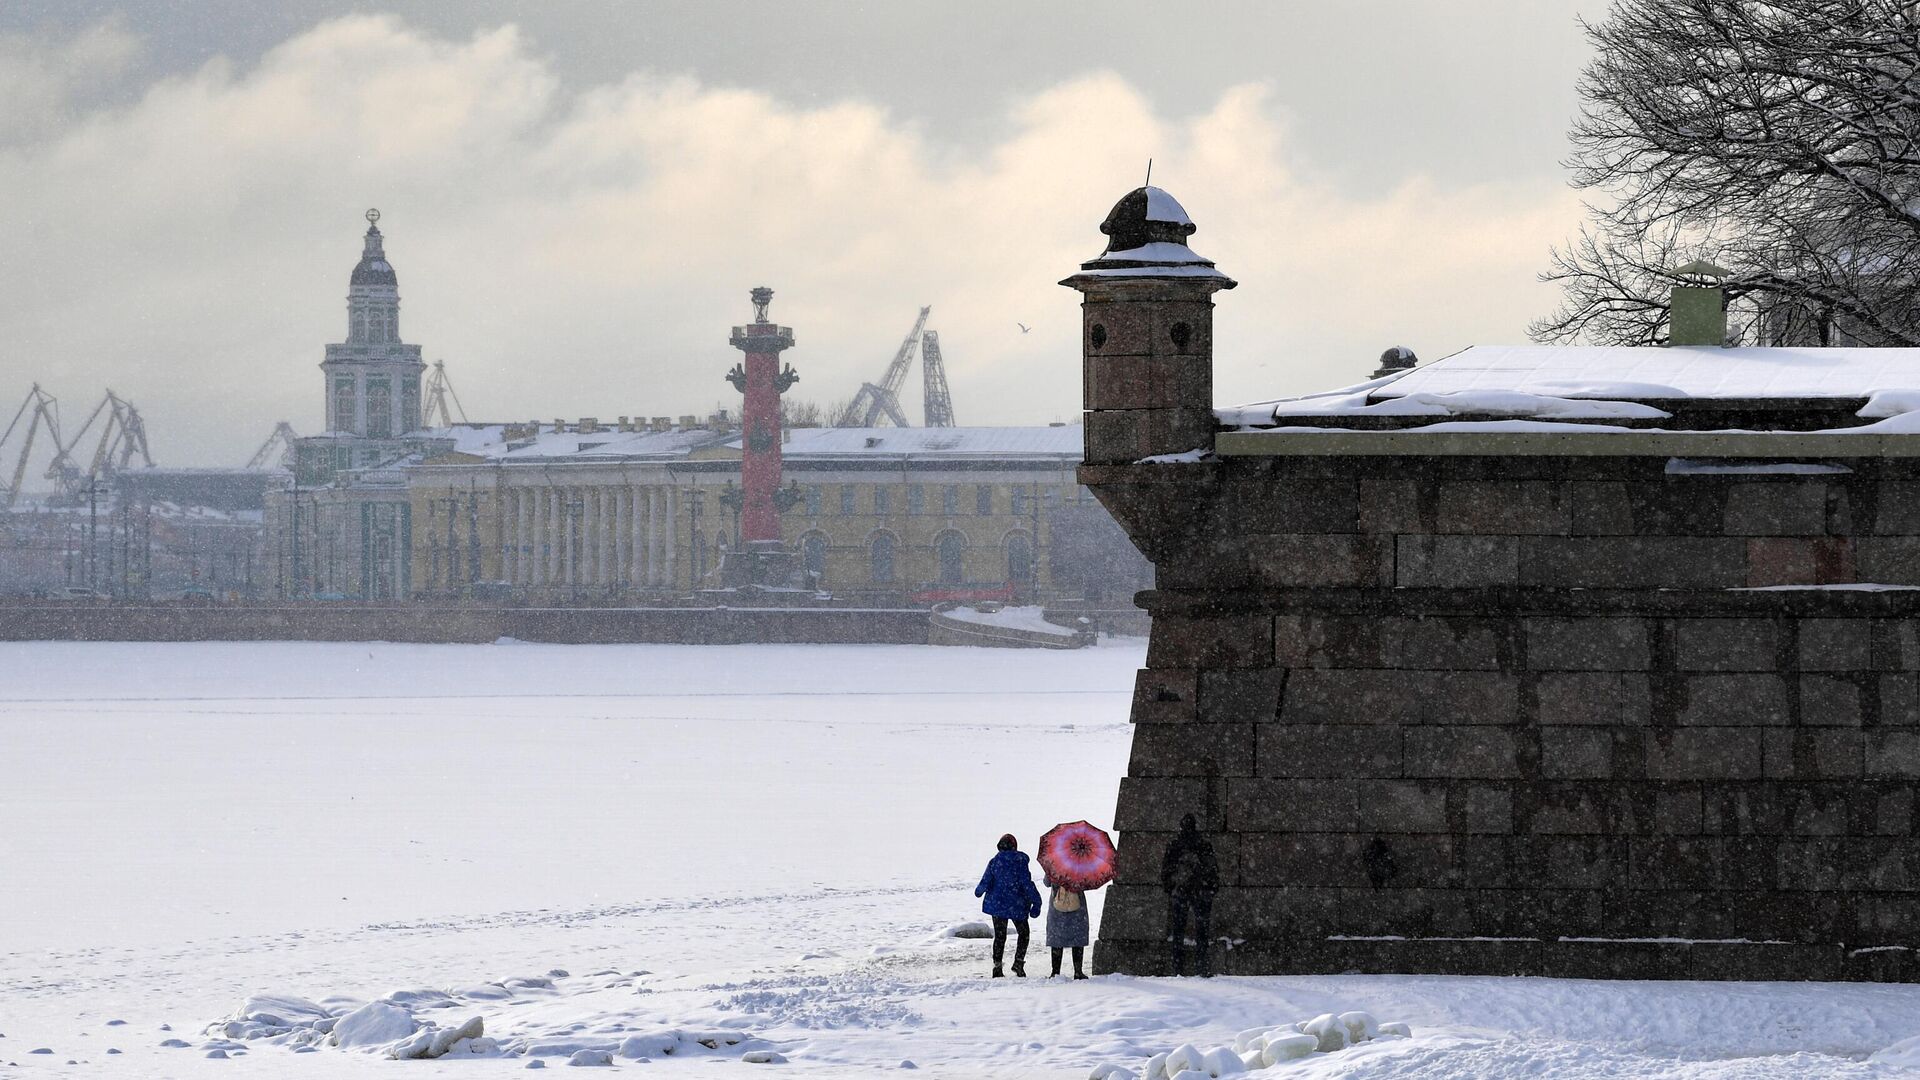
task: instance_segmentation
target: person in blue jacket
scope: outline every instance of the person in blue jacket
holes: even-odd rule
[[[998,853],[991,859],[975,892],[976,897],[983,897],[982,911],[991,917],[994,931],[992,978],[1004,977],[1002,967],[1009,919],[1014,922],[1017,932],[1016,950],[1012,970],[1015,977],[1026,977],[1024,962],[1029,942],[1029,919],[1041,914],[1041,896],[1032,880],[1028,856],[1017,849],[1017,839],[1011,834],[1005,834],[998,841]]]

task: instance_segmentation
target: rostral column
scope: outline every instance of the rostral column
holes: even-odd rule
[[[782,431],[779,397],[799,379],[791,365],[780,366],[779,354],[794,345],[792,329],[768,322],[767,312],[774,290],[763,286],[750,290],[755,312],[754,323],[732,328],[730,343],[745,353],[745,359],[727,374],[728,381],[743,394],[742,479],[739,538],[741,546],[751,551],[757,545],[776,548],[782,541],[780,518],[783,503],[782,480]]]

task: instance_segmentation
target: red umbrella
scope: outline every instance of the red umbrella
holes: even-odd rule
[[[1115,849],[1109,834],[1082,820],[1057,825],[1042,836],[1038,849],[1038,860],[1051,882],[1082,891],[1100,888],[1112,880],[1115,873]]]

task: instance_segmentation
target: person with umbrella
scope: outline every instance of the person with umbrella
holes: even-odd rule
[[[1083,965],[1085,948],[1090,944],[1090,923],[1083,893],[1110,882],[1114,872],[1114,848],[1108,834],[1084,821],[1057,825],[1042,837],[1038,857],[1051,892],[1046,925],[1047,946],[1052,950],[1052,976],[1060,976],[1064,949],[1072,949],[1075,980],[1087,978]]]
[[[994,931],[992,978],[1004,977],[1002,966],[1009,920],[1013,921],[1017,930],[1016,952],[1012,970],[1016,977],[1025,977],[1024,961],[1029,943],[1029,918],[1040,915],[1041,903],[1039,891],[1032,882],[1028,856],[1017,849],[1017,839],[1011,834],[1005,834],[999,840],[996,855],[991,859],[975,892],[976,897],[983,897],[982,911],[991,917]]]

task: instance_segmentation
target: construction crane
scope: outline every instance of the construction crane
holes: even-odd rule
[[[929,329],[923,335],[921,347],[923,374],[923,405],[924,425],[929,428],[948,428],[956,425],[937,332]]]
[[[898,396],[910,367],[931,309],[930,305],[920,308],[916,321],[896,353],[879,384],[864,382],[855,397],[832,422],[834,427],[876,427],[883,414],[898,427],[908,427]]]
[[[29,391],[5,432],[0,435],[0,447],[4,447],[18,429],[23,418],[31,414],[15,464],[6,487],[0,489],[0,510],[10,509],[19,497],[28,463],[37,435],[42,427],[46,428],[56,448],[60,446],[57,400],[35,383]]]
[[[279,421],[272,433],[254,454],[246,466],[250,470],[269,468],[286,468],[294,451],[294,443],[298,437],[288,421]]]
[[[444,360],[435,360],[427,386],[427,404],[423,425],[428,428],[437,427],[453,427],[452,411],[458,411],[461,423],[468,422],[467,417],[446,373]],[[451,398],[453,410],[449,410],[448,403]],[[434,423],[436,415],[440,422]]]
[[[137,453],[148,467],[152,467],[143,420],[137,408],[108,389],[101,401],[71,438],[61,445],[47,471],[47,478],[58,482],[64,494],[71,500],[86,494],[87,486],[102,475],[127,468]],[[73,461],[73,452],[87,436],[97,422],[101,424],[96,444],[87,469],[83,473]]]

